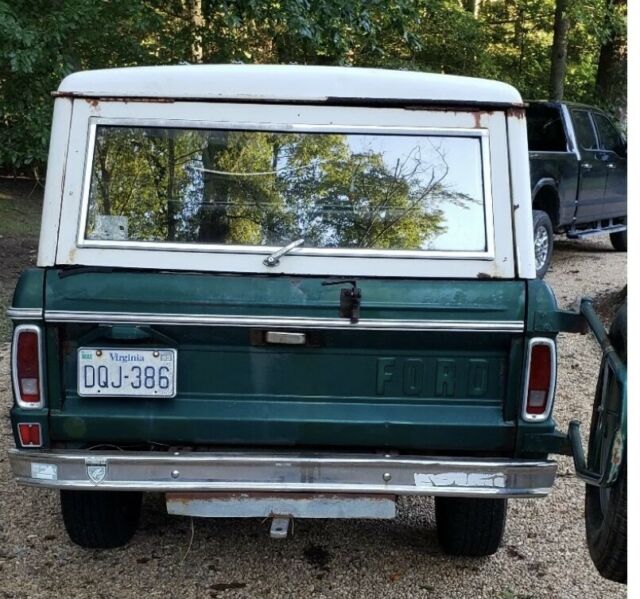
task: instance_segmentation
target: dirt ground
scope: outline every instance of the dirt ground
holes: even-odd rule
[[[443,556],[436,541],[433,503],[431,499],[411,498],[401,501],[398,519],[391,521],[296,521],[294,535],[286,540],[271,540],[268,535],[269,523],[258,520],[193,520],[167,516],[161,495],[147,495],[140,530],[128,547],[106,551],[86,551],[70,543],[63,529],[56,492],[18,487],[12,480],[5,450],[13,445],[8,418],[10,404],[9,355],[6,339],[0,339],[0,583],[0,597],[186,597],[364,597],[413,597],[522,599],[544,597],[626,597],[626,587],[602,580],[591,563],[585,543],[583,511],[584,487],[575,477],[570,459],[559,457],[559,475],[552,494],[546,499],[511,501],[504,545],[494,557],[479,559],[454,559]],[[615,253],[606,240],[576,242],[558,241],[556,255],[548,278],[565,308],[581,295],[597,297],[604,312],[610,315],[619,290],[626,284],[626,254]],[[562,335],[559,342],[559,376],[555,415],[563,430],[572,417],[588,422],[600,358],[594,341],[588,336]],[[6,285],[13,286],[14,275],[34,258],[34,239],[20,239],[5,232],[0,240],[0,279],[6,299]]]

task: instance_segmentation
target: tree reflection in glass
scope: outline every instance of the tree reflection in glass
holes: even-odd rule
[[[150,128],[99,126],[96,133],[86,238],[96,239],[241,245],[280,246],[302,237],[305,247],[483,251],[486,245],[480,138],[473,137],[364,134],[294,133],[254,131]]]

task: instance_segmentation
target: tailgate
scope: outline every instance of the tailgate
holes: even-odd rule
[[[114,443],[154,443],[188,445],[375,447],[448,452],[479,450],[497,454],[513,451],[522,365],[525,306],[525,284],[517,281],[484,281],[357,279],[363,295],[359,322],[339,316],[340,290],[350,285],[324,286],[325,278],[79,269],[47,271],[45,308],[51,436],[53,442]],[[175,349],[177,357],[175,397],[80,397],[78,393],[78,348],[107,350],[114,348]]]

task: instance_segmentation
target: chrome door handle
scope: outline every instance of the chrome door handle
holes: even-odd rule
[[[613,169],[612,170],[617,168],[615,163],[608,163],[607,166],[609,169]]]
[[[592,164],[588,163],[583,163],[582,166],[583,169],[586,170],[592,170],[593,167]]]

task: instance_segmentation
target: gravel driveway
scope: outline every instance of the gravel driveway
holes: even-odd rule
[[[13,445],[7,413],[9,406],[8,347],[5,342],[0,350],[0,597],[308,597],[488,597],[506,599],[530,597],[626,597],[626,587],[602,580],[591,563],[585,543],[583,512],[584,486],[576,480],[570,459],[559,458],[559,476],[552,494],[544,500],[512,500],[504,545],[494,557],[476,560],[443,557],[437,545],[432,500],[420,498],[403,499],[396,521],[296,521],[294,537],[281,541],[268,538],[268,523],[257,520],[193,520],[166,516],[161,496],[147,496],[140,531],[129,546],[120,550],[86,551],[71,544],[62,528],[57,493],[18,488],[12,480],[4,450]],[[597,295],[620,289],[626,282],[626,255],[613,252],[607,240],[580,242],[557,241],[557,252],[547,280],[555,287],[559,302],[567,308],[578,295]],[[559,341],[559,379],[555,414],[563,430],[572,417],[588,423],[599,360],[596,343],[590,337],[564,336]]]

